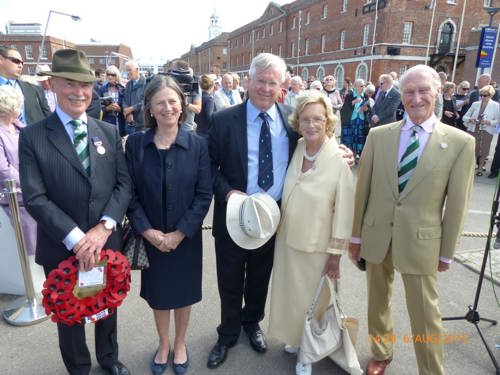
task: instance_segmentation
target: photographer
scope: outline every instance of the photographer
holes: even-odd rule
[[[201,113],[202,104],[200,88],[198,83],[194,76],[193,71],[186,61],[178,59],[180,60],[175,60],[170,64],[170,68],[167,74],[175,79],[183,91],[186,99],[185,121],[180,125],[184,130],[191,131],[196,131],[195,115]]]
[[[120,82],[120,72],[116,66],[110,65],[106,70],[106,82],[100,87],[98,92],[101,101],[102,113],[102,121],[110,123],[118,127],[121,136],[125,136],[125,120],[121,108],[125,88]]]

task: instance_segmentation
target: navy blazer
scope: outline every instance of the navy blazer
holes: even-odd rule
[[[229,191],[235,189],[245,192],[247,187],[248,165],[247,124],[246,112],[247,101],[214,113],[212,117],[209,135],[209,152],[212,165],[212,176],[214,187],[215,204],[214,208],[213,235],[217,236],[218,231],[227,234],[226,223],[226,197]],[[277,103],[278,112],[285,127],[289,140],[289,161],[297,144],[298,134],[288,125],[288,117],[294,108]]]
[[[155,130],[151,129],[130,135],[127,140],[125,154],[128,167],[132,177],[134,194],[127,213],[135,232],[141,233],[147,229],[153,228],[165,232],[171,232],[177,229],[184,233],[188,239],[201,235],[201,226],[210,206],[212,198],[212,191],[210,166],[206,141],[198,135],[180,128],[175,143],[168,152],[167,163],[163,163],[161,155],[154,142],[154,136]]]
[[[67,250],[62,241],[75,226],[85,232],[97,224],[103,215],[109,216],[119,224],[123,218],[131,197],[131,181],[125,162],[121,140],[116,127],[89,117],[87,127],[89,143],[90,176],[87,175],[68,135],[57,114],[54,113],[42,121],[22,129],[19,142],[20,164],[20,178],[23,197],[27,210],[38,223],[36,262],[52,269],[73,253]],[[119,229],[111,234],[106,246],[119,250],[121,246]],[[92,139],[101,141],[105,151],[104,155],[98,153]]]

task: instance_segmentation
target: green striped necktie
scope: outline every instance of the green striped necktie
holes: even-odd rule
[[[73,144],[86,173],[89,175],[90,169],[89,152],[88,147],[88,143],[87,132],[81,120],[71,120],[69,123],[71,124],[74,130]]]
[[[398,175],[398,182],[399,192],[402,192],[413,173],[413,172],[417,165],[419,148],[418,132],[421,128],[420,125],[415,125],[411,128],[412,132],[409,143],[403,155],[399,164]]]

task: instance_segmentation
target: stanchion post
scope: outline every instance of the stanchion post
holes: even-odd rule
[[[33,280],[27,254],[25,250],[25,243],[21,223],[19,207],[17,195],[17,189],[15,180],[9,179],[4,182],[11,212],[11,217],[13,226],[15,233],[19,258],[25,286],[26,295],[16,300],[3,311],[3,318],[10,324],[18,326],[22,326],[34,324],[42,321],[48,318],[44,308],[41,304],[41,296],[37,296],[34,290]]]

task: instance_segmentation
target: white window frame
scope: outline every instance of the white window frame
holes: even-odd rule
[[[360,63],[359,63],[356,69],[355,77],[357,77],[354,79],[362,79],[366,82],[368,79],[368,67],[366,63],[362,62]],[[364,69],[365,75],[366,76],[361,76],[361,70]]]
[[[305,25],[311,24],[310,23],[310,11],[307,11],[306,16],[306,20]]]
[[[301,75],[302,78],[304,82],[308,82],[307,81],[309,77],[309,72],[307,67],[303,67],[300,75]]]
[[[403,36],[402,43],[405,44],[410,44],[411,42],[413,27],[413,22],[411,21],[405,21],[403,25]]]
[[[295,42],[292,41],[291,44],[291,57],[295,57]]]
[[[340,43],[339,48],[340,50],[344,50],[345,48],[345,44],[346,30],[342,30],[340,34]]]
[[[309,55],[309,40],[307,37],[304,42],[304,54],[305,56]]]
[[[283,21],[280,21],[279,26],[279,32],[280,34],[283,30]]]
[[[321,19],[326,19],[328,15],[328,5],[326,4],[324,4],[322,10],[322,15]]]
[[[348,0],[342,0],[342,4],[341,13],[343,13],[347,12],[348,4]]]
[[[271,37],[274,33],[274,24],[271,24],[270,26],[270,30],[269,34]]]
[[[292,30],[296,28],[296,16],[294,16],[292,20],[292,24],[291,29]]]
[[[364,46],[368,46],[369,37],[370,25],[371,24],[365,24],[363,28],[363,36],[362,45]]]
[[[326,34],[322,34],[321,37],[321,53],[324,53],[326,50]]]
[[[323,82],[324,78],[326,74],[325,69],[323,66],[319,66],[317,69],[316,74],[316,79],[320,81],[321,82]]]
[[[34,58],[33,53],[33,49],[32,45],[25,45],[25,52],[26,60],[33,60]]]
[[[282,44],[280,44],[279,47],[279,57],[282,57]]]
[[[335,69],[335,73],[334,74],[336,81],[336,88],[340,90],[343,86],[345,73],[343,65],[339,64]]]

